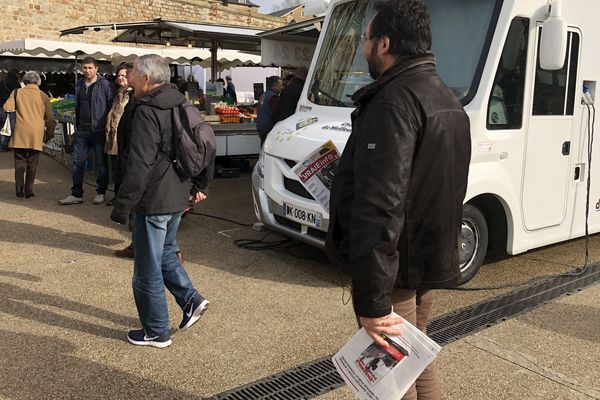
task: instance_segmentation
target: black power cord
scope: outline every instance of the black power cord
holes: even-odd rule
[[[274,231],[270,231],[264,235],[259,239],[255,240],[249,239],[242,239],[234,240],[234,244],[239,247],[249,250],[254,250],[256,251],[273,249],[280,248],[287,248],[294,247],[299,245],[299,243]],[[264,240],[271,235],[276,235],[280,237],[280,239],[271,241]]]
[[[217,216],[204,213],[200,213],[191,211],[189,211],[185,213],[191,215],[193,215],[202,216],[219,220],[235,224],[240,226],[247,227],[251,227],[254,225],[240,222],[222,217]]]

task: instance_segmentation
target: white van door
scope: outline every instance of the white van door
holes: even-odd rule
[[[541,69],[539,63],[539,42],[541,27],[537,31],[536,67],[533,85],[533,97],[530,120],[527,133],[522,194],[522,206],[525,226],[526,230],[534,230],[561,224],[565,218],[571,180],[571,160],[574,124],[575,94],[581,92],[577,77],[580,47],[580,33],[570,30],[568,37],[568,43],[564,66],[561,70],[549,71]]]

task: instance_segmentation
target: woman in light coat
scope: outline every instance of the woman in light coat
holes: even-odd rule
[[[15,173],[16,197],[27,198],[34,196],[33,187],[44,140],[52,137],[56,126],[51,107],[49,97],[39,89],[41,79],[38,73],[32,71],[25,74],[23,78],[24,87],[13,91],[3,107],[5,112],[16,112],[16,123],[10,139],[9,145],[13,150],[15,162]]]
[[[121,182],[121,177],[119,172],[122,168],[118,164],[123,161],[118,157],[119,153],[118,146],[118,139],[117,135],[119,123],[124,112],[125,107],[132,97],[133,89],[128,85],[127,74],[131,68],[131,64],[127,63],[123,63],[118,67],[116,84],[118,85],[118,91],[114,98],[112,106],[107,118],[105,132],[106,139],[105,150],[111,161],[112,165],[115,198]],[[114,198],[105,203],[108,207],[114,205]]]

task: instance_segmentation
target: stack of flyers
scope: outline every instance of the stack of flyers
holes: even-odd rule
[[[399,399],[404,395],[423,371],[437,356],[441,347],[409,322],[405,321],[395,327],[402,332],[400,336],[388,336],[382,333],[382,337],[390,346],[384,347],[377,345],[364,329],[360,329],[355,335],[332,359],[338,371],[347,384],[351,387],[360,399],[378,400]]]

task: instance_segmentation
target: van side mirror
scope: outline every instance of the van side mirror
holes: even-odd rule
[[[563,68],[565,60],[565,56],[567,48],[567,37],[568,37],[566,21],[561,17],[561,4],[559,0],[554,0],[550,5],[550,15],[543,24],[540,42],[540,65],[543,70],[558,70]]]

